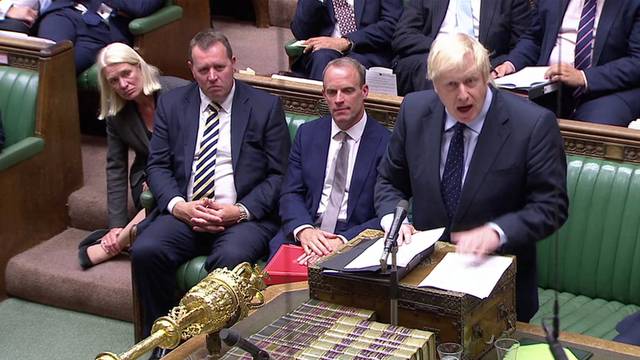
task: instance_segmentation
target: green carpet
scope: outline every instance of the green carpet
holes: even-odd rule
[[[119,353],[123,352],[134,344],[133,325],[127,322],[66,310],[29,302],[13,298],[0,302],[0,358],[5,359],[37,360],[44,359],[84,360],[94,359],[97,354],[104,351]]]

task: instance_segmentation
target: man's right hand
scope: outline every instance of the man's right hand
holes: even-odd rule
[[[342,244],[342,240],[335,234],[324,231],[320,229],[308,227],[302,230],[296,235],[301,244],[306,254],[314,253],[319,256],[323,256],[331,254],[334,251]]]
[[[411,241],[411,236],[415,233],[417,232],[413,226],[414,225],[408,224],[402,224],[399,232],[397,240],[398,246],[402,246],[404,244],[409,244]],[[387,235],[385,231],[385,239]]]
[[[507,61],[495,67],[491,72],[491,75],[493,79],[499,78],[504,76],[515,72],[515,68],[513,64],[511,62]]]
[[[226,228],[221,225],[222,219],[218,216],[212,213],[204,204],[202,200],[188,202],[182,201],[175,204],[172,211],[173,215],[180,220],[191,226],[194,231],[202,232],[217,233],[222,231]],[[194,219],[198,219],[200,220],[194,223]]]
[[[12,5],[6,13],[6,17],[9,18],[24,21],[29,27],[37,20],[38,12],[32,8],[24,6]]]

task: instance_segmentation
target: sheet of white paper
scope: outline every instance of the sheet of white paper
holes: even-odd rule
[[[483,259],[469,254],[447,253],[443,259],[432,271],[418,286],[420,287],[429,286],[451,291],[463,292],[477,297],[483,299],[489,296],[495,286],[504,272],[512,262],[512,258],[501,256],[488,256]]]
[[[396,76],[391,69],[380,67],[373,67],[366,70],[366,82],[369,88],[372,93],[376,93],[394,96],[397,96],[397,87]]]
[[[549,81],[543,77],[549,67],[547,66],[533,66],[531,67],[526,67],[517,72],[494,80],[494,81],[499,88],[512,89],[521,89],[530,87],[548,82]]]
[[[433,245],[441,236],[445,228],[438,228],[426,231],[418,232],[412,235],[410,243],[398,247],[397,259],[397,266],[404,267],[418,254]],[[380,265],[380,258],[383,252],[385,238],[381,238],[373,244],[347,265],[346,264],[345,269],[360,269]]]
[[[321,86],[323,85],[322,81],[315,80],[302,78],[293,77],[275,74],[274,73],[271,77],[272,79],[276,79],[289,81],[308,84]]]
[[[291,46],[298,47],[306,48],[308,45],[305,44],[306,40],[298,40],[291,44]]]

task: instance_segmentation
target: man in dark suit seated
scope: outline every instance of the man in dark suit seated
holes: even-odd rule
[[[607,1],[585,0],[538,0],[537,13],[530,28],[507,57],[507,61],[496,68],[494,75],[498,77],[520,70],[526,66],[558,64],[551,67],[545,75],[552,80],[562,82],[567,88],[565,101],[566,109],[561,116],[573,119],[597,123],[625,126],[640,116],[640,22],[640,0]]]
[[[613,340],[616,341],[640,346],[640,311],[628,316],[616,325],[616,329],[619,334]]]
[[[69,40],[74,43],[74,48],[76,72],[79,73],[90,67],[95,61],[98,52],[105,46],[114,42],[120,42],[131,44],[132,36],[127,28],[131,19],[148,16],[164,5],[164,0],[55,0],[40,16],[38,36],[55,41]]]
[[[365,83],[365,68],[355,60],[350,58],[338,58],[328,64],[323,77],[323,94],[331,114],[300,126],[289,157],[289,164],[280,200],[280,215],[283,225],[279,233],[269,242],[272,256],[282,243],[300,243],[307,254],[313,254],[320,257],[331,253],[341,244],[367,228],[379,228],[379,221],[375,213],[373,194],[378,165],[386,149],[390,132],[365,112],[364,102],[368,94],[368,87]]]
[[[208,255],[205,267],[208,271],[222,267],[232,268],[242,262],[255,262],[267,254],[269,241],[278,231],[277,202],[290,148],[290,139],[280,99],[233,79],[235,59],[227,38],[220,33],[209,30],[197,34],[191,41],[189,67],[197,83],[174,89],[159,97],[157,104],[147,169],[149,186],[157,201],[157,207],[139,227],[140,233],[131,250],[135,279],[144,310],[144,336],[149,335],[151,325],[156,318],[165,314],[176,304],[175,291],[175,276],[177,268],[186,261],[198,255]]]
[[[304,54],[298,58],[292,66],[293,71],[315,80],[322,80],[323,70],[331,60],[344,56],[348,56],[355,59],[367,68],[375,66],[390,67],[392,56],[390,44],[396,23],[402,12],[402,0],[299,0],[291,26],[292,34],[299,40],[306,40],[306,48]]]
[[[490,86],[490,64],[487,52],[477,40],[465,34],[440,36],[434,43],[429,54],[428,69],[435,91],[414,92],[405,97],[385,156],[381,162],[375,196],[376,208],[383,228],[388,231],[398,200],[413,198],[413,226],[404,224],[398,241],[405,242],[416,229],[423,230],[441,227],[448,228],[443,238],[457,244],[457,251],[481,256],[494,253],[509,253],[517,256],[516,293],[518,321],[528,321],[538,309],[535,243],[551,234],[563,224],[567,217],[566,164],[563,142],[555,116],[549,111],[516,96],[498,91]]]
[[[511,50],[530,24],[531,12],[528,0],[461,0],[457,1],[441,0],[411,0],[406,6],[397,26],[392,42],[393,51],[396,56],[393,67],[397,78],[399,96],[414,91],[432,89],[431,83],[427,78],[427,59],[431,45],[438,35],[459,32],[468,34],[479,40],[489,51],[492,64],[496,65],[502,63],[506,54]]]

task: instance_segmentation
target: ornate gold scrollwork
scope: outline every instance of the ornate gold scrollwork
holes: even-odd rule
[[[167,316],[163,316],[154,322],[150,336],[120,355],[108,352],[100,353],[95,360],[134,360],[155,347],[172,349],[179,345],[180,341],[205,333],[212,333],[230,325],[247,316],[249,310],[261,306],[264,302],[264,297],[261,291],[266,288],[263,279],[263,273],[258,266],[252,268],[248,262],[237,265],[232,271],[226,268],[216,269],[190,290],[181,300],[178,306],[174,307]]]

